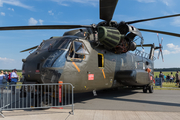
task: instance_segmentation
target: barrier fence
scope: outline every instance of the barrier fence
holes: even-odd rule
[[[0,86],[0,114],[3,118],[4,116],[2,111],[15,110],[35,109],[44,109],[54,107],[52,108],[67,107],[71,107],[72,109],[71,114],[74,114],[74,106],[73,85],[69,83],[57,83],[53,84],[20,84],[6,85]]]

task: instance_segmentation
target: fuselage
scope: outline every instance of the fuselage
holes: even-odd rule
[[[153,71],[153,61],[147,58],[141,57],[129,52],[118,54],[112,52],[108,50],[102,46],[98,46],[91,41],[80,38],[75,36],[71,36],[67,35],[62,37],[54,38],[44,41],[37,50],[28,56],[23,64],[23,69],[24,83],[58,83],[58,81],[62,81],[64,83],[69,83],[73,84],[74,88],[74,92],[88,92],[88,91],[104,89],[125,85],[130,86],[142,86],[147,85],[152,83],[152,79],[151,79]],[[151,69],[151,74],[146,71],[147,67]]]

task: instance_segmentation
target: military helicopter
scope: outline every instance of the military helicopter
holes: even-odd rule
[[[85,25],[51,25],[29,26],[20,26],[4,27],[0,27],[0,30],[34,30],[41,29],[75,29],[70,31],[65,32],[62,37],[52,37],[48,40],[44,40],[38,45],[22,51],[23,52],[36,49],[35,51],[29,55],[26,59],[22,59],[23,63],[22,72],[24,84],[59,83],[57,82],[61,80],[64,83],[72,83],[74,87],[74,92],[77,93],[87,92],[91,91],[118,87],[123,86],[142,87],[144,93],[146,93],[148,89],[150,93],[153,93],[153,81],[154,77],[153,73],[155,56],[154,58],[154,50],[163,48],[160,46],[156,47],[153,42],[153,44],[143,44],[144,40],[142,35],[140,31],[144,31],[164,34],[173,36],[180,37],[180,34],[173,33],[162,31],[153,30],[137,28],[129,24],[131,24],[153,20],[178,16],[180,16],[180,14],[159,17],[147,19],[138,20],[126,22],[122,21],[122,22],[111,21],[118,0],[100,0],[100,19],[105,20],[97,24]],[[151,47],[150,54],[146,54],[141,51],[137,50],[137,47]],[[135,44],[135,36],[141,39],[140,45]],[[135,54],[134,54],[129,51],[135,51]]]

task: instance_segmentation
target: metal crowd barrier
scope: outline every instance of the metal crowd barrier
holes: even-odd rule
[[[73,116],[74,112],[74,106],[73,85],[69,83],[56,83],[54,84],[20,84],[6,85],[0,86],[0,114],[3,118],[4,116],[2,112],[2,111],[15,110],[35,109],[44,109],[53,107],[54,108],[64,107],[68,107],[68,106],[72,108],[72,111],[70,112]]]

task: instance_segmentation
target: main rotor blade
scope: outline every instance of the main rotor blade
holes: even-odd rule
[[[136,47],[143,47],[141,46],[146,47],[150,47],[154,45],[152,44],[143,44],[142,46],[140,45],[136,45]]]
[[[109,21],[112,19],[116,5],[117,5],[118,0],[99,0],[100,2],[100,19],[104,20]]]
[[[168,32],[162,31],[153,30],[145,29],[137,28],[141,31],[151,32],[158,33],[159,33],[167,35],[175,36],[176,37],[180,37],[180,34]]]
[[[68,29],[79,28],[83,27],[87,28],[92,26],[88,25],[40,25],[38,26],[12,26],[4,27],[0,27],[0,30],[31,30],[46,29]]]
[[[126,22],[127,24],[131,24],[141,22],[153,20],[166,18],[173,17],[180,16],[180,14],[173,14],[175,15],[170,15],[166,16],[158,17],[146,19],[137,20],[133,21]]]
[[[32,47],[25,50],[19,52],[24,52],[34,49],[36,49],[38,46],[39,45]]]

